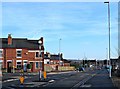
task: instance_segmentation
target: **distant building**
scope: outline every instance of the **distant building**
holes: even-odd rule
[[[112,72],[115,71],[118,64],[118,59],[117,58],[115,59],[110,59],[111,64],[112,68]]]
[[[0,61],[2,64],[2,68],[5,72],[9,72],[18,71],[26,68],[27,64],[31,64],[31,72],[36,72],[41,68],[43,71],[44,69],[44,52],[43,37],[42,37],[38,40],[29,40],[26,38],[12,38],[11,33],[10,35],[9,33],[8,38],[0,38],[0,42],[3,42],[0,45]]]
[[[47,51],[45,55],[44,53],[44,61],[45,67],[50,68],[51,66],[52,70],[50,71],[58,71],[58,68],[64,66],[70,66],[70,61],[66,60],[68,59],[63,59],[63,55],[62,54],[58,55],[60,54],[51,54],[48,52]],[[47,70],[47,69],[46,68],[46,70]]]
[[[44,64],[50,64],[50,53],[46,52],[46,54],[44,54]]]

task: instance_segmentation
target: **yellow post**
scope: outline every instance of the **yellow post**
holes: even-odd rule
[[[44,71],[43,75],[45,80],[47,77],[46,71]]]
[[[23,84],[24,82],[24,77],[22,75],[20,78],[20,83]]]

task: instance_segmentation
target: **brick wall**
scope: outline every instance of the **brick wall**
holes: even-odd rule
[[[35,52],[28,52],[28,50],[27,49],[22,49],[22,58],[18,58],[16,57],[17,54],[16,54],[16,49],[3,49],[3,58],[1,58],[0,60],[3,60],[3,68],[9,68],[7,67],[7,61],[10,60],[12,61],[12,66],[14,66],[14,67],[18,67],[16,66],[16,62],[17,60],[28,60],[28,63],[30,61],[30,62],[33,62],[33,72],[37,72],[39,69],[37,69],[35,68],[35,62],[39,62],[42,61],[42,58],[37,58],[35,57]],[[4,61],[6,59],[6,64],[4,63],[5,61]],[[22,64],[23,64],[23,61],[22,61]],[[14,62],[14,63],[13,62]],[[14,64],[14,65],[13,65]]]

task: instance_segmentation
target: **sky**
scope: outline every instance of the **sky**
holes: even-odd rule
[[[49,52],[53,54],[56,54],[60,52],[63,53],[63,57],[67,59],[83,59],[85,55],[88,59],[103,59],[107,58],[107,52],[106,48],[108,48],[108,29],[107,4],[106,4],[102,2],[3,2],[2,5],[2,34],[2,38],[6,38],[7,37],[9,33],[11,33],[13,38],[23,38],[34,39],[38,40],[40,37],[44,37],[44,41],[45,51]],[[111,2],[110,4],[111,16],[111,57],[117,57],[118,41],[118,19],[118,3],[116,2]]]

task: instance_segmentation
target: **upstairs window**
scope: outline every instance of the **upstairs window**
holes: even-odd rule
[[[39,57],[39,52],[36,52],[36,57]]]
[[[17,58],[21,58],[22,56],[22,50],[21,49],[17,49],[16,51],[17,55],[16,54]]]
[[[0,58],[3,57],[3,51],[4,50],[0,49]]]

